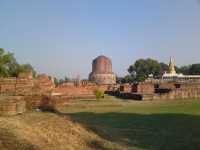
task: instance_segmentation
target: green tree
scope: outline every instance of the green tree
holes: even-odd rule
[[[180,72],[186,75],[200,75],[200,64],[193,64],[191,65],[183,66],[179,68],[179,72]]]
[[[16,59],[15,59],[13,54],[9,52],[6,53],[4,50],[5,49],[0,48],[0,76],[2,77],[6,77],[10,76],[15,75],[15,71],[16,71],[18,67],[18,63],[16,61]]]
[[[135,79],[133,75],[127,75],[122,79],[122,83],[131,83],[135,81]]]
[[[69,82],[70,80],[66,75],[64,78],[64,82]]]
[[[192,64],[189,69],[189,74],[194,75],[200,75],[200,64]]]
[[[69,82],[70,81],[70,77],[69,79],[66,75],[64,78],[65,79],[60,79],[58,80],[57,78],[58,84],[58,85],[64,83]]]
[[[157,61],[153,59],[147,58],[149,59],[140,59],[138,60],[132,65],[128,68],[128,72],[133,76],[135,77],[136,81],[143,81],[151,74],[153,74],[153,76],[158,76],[160,75],[162,71],[161,64]]]
[[[33,67],[29,64],[23,64],[18,66],[17,74],[18,74],[22,72],[26,72],[24,73],[28,72],[32,72],[34,77],[36,76],[36,72]]]
[[[189,66],[183,66],[179,68],[179,72],[185,74],[185,75],[189,75],[190,73],[190,71],[191,65],[187,65]]]
[[[13,53],[7,52],[5,52],[5,50],[1,48],[0,49],[0,77],[17,77],[20,72],[28,72],[32,71],[34,76],[36,73],[32,66],[29,64],[21,64],[23,65],[18,64],[18,63],[15,58]]]
[[[163,73],[168,71],[169,66],[166,64],[162,62],[160,63],[161,69],[160,75],[164,74]]]

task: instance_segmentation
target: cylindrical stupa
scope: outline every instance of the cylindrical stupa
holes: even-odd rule
[[[93,60],[92,65],[92,71],[89,76],[89,80],[94,82],[98,84],[115,84],[116,82],[116,77],[114,73],[112,71],[112,62],[108,57],[104,56],[98,56],[97,58]]]

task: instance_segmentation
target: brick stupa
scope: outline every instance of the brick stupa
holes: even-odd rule
[[[114,84],[116,83],[116,77],[114,73],[112,71],[112,63],[111,59],[107,58],[109,57],[103,56],[98,56],[97,58],[93,60],[92,65],[92,71],[89,76],[89,80],[98,84],[103,85],[101,84],[105,85]]]

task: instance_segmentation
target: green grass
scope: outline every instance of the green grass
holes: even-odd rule
[[[92,130],[105,139],[118,143],[123,146],[129,149],[134,149],[138,150],[142,149],[149,150],[200,150],[200,100],[187,100],[165,101],[125,101],[111,97],[107,97],[102,100],[87,100],[73,101],[58,110],[63,113],[68,114],[76,121],[84,125],[88,130]]]

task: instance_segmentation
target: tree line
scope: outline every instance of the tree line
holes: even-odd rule
[[[135,63],[130,65],[127,71],[128,71],[128,75],[125,75],[127,76],[121,78],[119,77],[117,78],[117,82],[128,83],[136,81],[136,82],[140,82],[144,81],[150,76],[154,77],[155,78],[161,78],[164,72],[168,71],[168,65],[162,62],[160,62],[154,59],[148,58],[146,59],[139,59],[135,61]],[[193,65],[180,66],[182,67],[175,66],[177,73],[182,73],[185,75],[200,75],[200,64],[191,64]]]
[[[18,77],[19,73],[24,72],[29,72],[31,71],[35,77],[36,73],[36,72],[33,67],[29,64],[19,64],[14,56],[14,54],[9,52],[7,52],[2,48],[0,48],[0,77]]]

